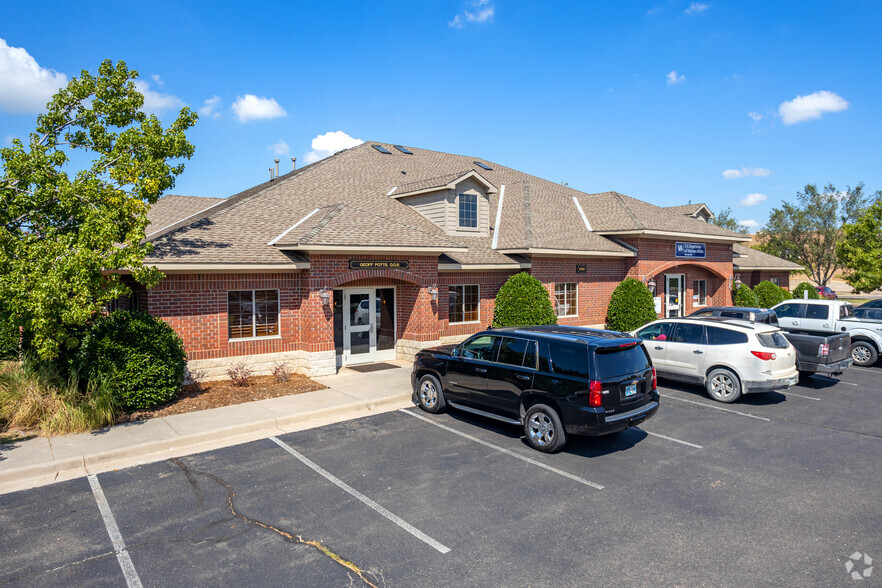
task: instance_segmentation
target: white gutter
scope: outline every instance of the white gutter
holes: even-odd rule
[[[501,212],[503,204],[505,185],[501,185],[499,192],[499,199],[498,203],[495,223],[494,228],[494,235],[492,241],[491,249],[496,249],[497,247],[501,217]]]
[[[583,220],[585,225],[589,232],[594,232],[576,196],[573,196],[573,201],[579,212]]]
[[[308,219],[321,209],[317,208],[315,209],[292,226],[276,237],[267,243],[267,245],[272,246],[287,234],[303,222]]]

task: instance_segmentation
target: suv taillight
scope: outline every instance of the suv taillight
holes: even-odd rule
[[[652,370],[652,390],[656,390],[657,388],[657,374],[656,369],[653,365]]]
[[[750,351],[754,356],[764,361],[774,360],[777,359],[777,355],[771,352],[755,351]]]
[[[589,395],[589,407],[602,407],[602,389],[601,382],[596,380],[591,380],[589,387],[590,394]]]
[[[829,354],[829,344],[824,343],[826,344],[819,344],[818,353],[818,357],[827,357]]]

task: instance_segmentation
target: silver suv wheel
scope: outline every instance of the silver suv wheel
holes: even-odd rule
[[[709,395],[715,400],[726,403],[731,403],[738,399],[741,395],[741,385],[736,375],[727,369],[722,368],[718,368],[711,371],[708,375],[706,382],[706,389]]]

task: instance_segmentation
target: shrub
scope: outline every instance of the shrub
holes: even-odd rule
[[[733,296],[733,302],[735,306],[744,307],[760,307],[759,299],[754,291],[749,288],[745,283],[738,286],[738,287]]]
[[[281,383],[289,382],[291,374],[287,364],[284,362],[279,362],[274,366],[273,373],[273,377],[276,382]]]
[[[253,373],[252,370],[243,364],[237,364],[227,369],[227,373],[234,387],[246,387],[250,385],[250,379]]]
[[[181,339],[167,324],[156,318],[142,312],[116,311],[98,319],[87,331],[74,358],[73,367],[81,378],[89,381],[104,378],[113,385],[121,407],[127,410],[150,409],[170,401],[178,394],[182,383],[186,364],[186,357]]]
[[[789,294],[782,288],[765,279],[755,286],[753,290],[757,297],[759,303],[759,307],[764,308],[770,308],[783,301],[789,298]]]
[[[607,328],[618,331],[632,331],[658,318],[656,313],[652,294],[644,284],[636,279],[628,278],[621,282],[612,293],[607,315]]]
[[[790,296],[795,299],[803,299],[804,296],[804,292],[808,292],[808,299],[819,299],[819,296],[814,286],[807,282],[802,282],[794,288]]]
[[[111,383],[102,377],[84,384],[82,391],[75,378],[63,379],[54,364],[26,357],[20,362],[7,362],[0,373],[0,419],[9,426],[24,429],[40,429],[46,434],[59,434],[90,430],[110,425],[115,422],[119,408]]]
[[[493,327],[557,324],[557,318],[551,303],[548,292],[539,280],[524,271],[509,278],[500,289],[496,297],[494,315],[492,323]]]

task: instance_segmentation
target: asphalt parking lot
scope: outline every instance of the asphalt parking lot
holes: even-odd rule
[[[855,582],[844,566],[854,552],[882,558],[882,406],[882,367],[849,369],[840,382],[817,376],[788,391],[748,396],[734,405],[715,404],[700,388],[661,382],[662,409],[641,427],[602,439],[572,438],[563,452],[550,456],[529,449],[517,428],[458,413],[431,415],[410,408],[218,450],[0,496],[0,585],[184,585],[433,586],[732,585],[869,586],[882,584],[882,571]],[[868,566],[858,561],[851,569],[863,571]]]

